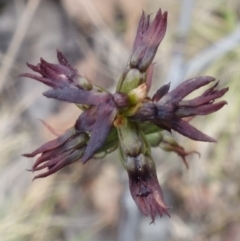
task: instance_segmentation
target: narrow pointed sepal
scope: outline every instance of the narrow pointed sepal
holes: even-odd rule
[[[171,128],[181,134],[193,140],[207,142],[216,142],[216,140],[212,138],[198,130],[187,122],[181,119],[176,119],[171,122]]]
[[[187,117],[199,115],[206,115],[210,114],[219,110],[228,103],[225,101],[220,101],[220,102],[212,104],[208,104],[195,107],[181,108],[180,108],[175,112],[176,116],[181,117]]]
[[[167,94],[170,88],[170,83],[169,83],[165,85],[164,85],[158,89],[154,95],[153,94],[152,101],[154,102],[158,102],[163,96]]]
[[[195,78],[189,79],[185,81],[179,85],[173,90],[166,95],[165,94],[165,98],[162,98],[160,102],[160,104],[164,102],[166,104],[170,103],[174,106],[178,105],[178,104],[182,99],[195,90],[214,81],[215,79],[215,78],[208,76],[201,76]]]
[[[34,172],[46,169],[48,170],[34,177],[34,179],[38,178],[42,178],[50,175],[56,172],[62,168],[73,163],[78,160],[83,156],[86,146],[86,144],[89,138],[87,134],[83,132],[79,133],[72,128],[64,134],[56,139],[52,141],[48,142],[33,152],[29,154],[25,154],[26,157],[32,157],[38,154],[41,154],[37,159],[30,170]]]
[[[129,186],[131,194],[140,211],[146,216],[150,215],[152,220],[151,223],[154,223],[157,213],[161,217],[165,214],[170,217],[170,215],[168,211],[170,207],[166,205],[163,196],[161,188],[158,181],[156,173],[155,166],[152,159],[148,156],[143,156],[145,155],[141,154],[136,157],[128,157],[127,163],[131,167],[128,171],[129,181]]]
[[[46,91],[42,94],[48,98],[53,98],[58,100],[65,101],[71,103],[81,104],[86,105],[98,105],[105,102],[110,98],[111,98],[110,94],[91,91],[87,91],[82,89],[78,89],[69,88],[65,89],[54,89]]]
[[[31,153],[25,154],[23,154],[23,156],[28,157],[33,157],[37,155],[38,154],[42,153],[47,152],[60,146],[63,144],[74,135],[75,135],[76,131],[74,128],[72,128],[67,131],[61,136],[55,139],[44,144]]]

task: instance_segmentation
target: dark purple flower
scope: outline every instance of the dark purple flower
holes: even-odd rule
[[[162,192],[161,188],[158,181],[154,162],[153,161],[150,156],[145,156],[141,154],[135,157],[128,157],[127,164],[132,167],[127,169],[129,178],[129,186],[131,194],[133,198],[141,212],[145,215],[150,215],[152,219],[152,223],[154,223],[156,215],[159,214],[162,218],[163,214],[170,216],[168,212],[169,207],[165,203]]]
[[[105,92],[100,92],[92,89],[92,85],[84,78],[79,75],[78,71],[71,66],[61,52],[57,50],[57,57],[60,64],[53,64],[48,62],[41,58],[40,63],[35,66],[31,64],[27,63],[27,66],[35,72],[39,73],[41,76],[33,74],[27,73],[21,74],[20,77],[25,77],[29,78],[34,79],[47,85],[54,89],[47,91],[42,94],[49,98],[53,98],[67,102],[88,105],[99,105],[108,101],[113,98],[110,94]]]
[[[201,132],[191,125],[185,120],[183,118],[192,116],[201,115],[207,115],[216,111],[217,111],[228,103],[225,101],[220,101],[214,104],[215,99],[222,97],[228,90],[228,88],[224,88],[220,90],[216,89],[218,83],[214,85],[208,89],[200,96],[190,100],[183,100],[186,96],[195,90],[212,82],[216,79],[212,77],[207,76],[199,77],[187,80],[182,83],[173,90],[169,92],[170,85],[168,84],[161,87],[154,95],[151,101],[145,102],[139,109],[135,116],[132,117],[133,120],[140,121],[151,121],[158,126],[163,129],[170,131],[172,129],[178,132],[183,135],[188,137],[194,140],[211,142],[215,142],[214,139]]]
[[[35,72],[36,72],[42,75],[40,76],[34,74],[26,73],[20,75],[20,76],[35,79],[53,88],[66,88],[73,87],[82,88],[79,84],[80,75],[79,75],[77,70],[72,67],[71,66],[63,55],[60,51],[57,51],[57,56],[59,63],[60,64],[55,64],[49,63],[42,58],[40,59],[40,63],[35,66],[31,64],[27,63],[27,66]]]
[[[154,20],[150,24],[150,15],[146,16],[144,12],[142,14],[138,27],[137,32],[134,43],[130,60],[130,66],[133,68],[138,68],[141,72],[145,72],[151,63],[157,51],[158,47],[162,40],[165,34],[167,25],[167,12],[162,13],[161,9],[159,9]]]
[[[45,169],[45,168],[49,169],[47,171],[38,175],[34,177],[34,179],[38,178],[42,178],[50,175],[56,172],[66,166],[82,158],[83,155],[86,148],[86,143],[89,138],[87,134],[83,132],[78,132],[75,128],[71,128],[62,135],[55,139],[46,143],[31,153],[23,155],[26,157],[33,157],[39,154],[42,154],[37,159],[31,169],[33,172]]]

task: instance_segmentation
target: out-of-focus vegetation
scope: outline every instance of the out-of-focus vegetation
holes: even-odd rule
[[[239,141],[240,131],[240,93],[240,2],[236,0],[223,1],[189,0],[172,0],[168,1],[156,0],[120,0],[61,0],[9,0],[0,2],[0,102],[0,154],[0,241],[55,241],[110,240],[129,241],[133,240],[200,241],[240,241],[240,159]],[[72,125],[80,112],[75,106],[44,98],[41,94],[47,87],[33,81],[17,78],[18,74],[26,71],[25,62],[37,63],[40,56],[50,61],[55,61],[55,49],[60,48],[81,73],[88,76],[93,82],[114,91],[113,87],[128,59],[138,20],[143,9],[148,13],[155,13],[159,7],[169,12],[168,30],[155,59],[154,89],[169,80],[175,85],[188,77],[199,75],[211,75],[220,80],[220,86],[229,86],[230,90],[223,98],[228,101],[228,106],[206,118],[202,117],[191,120],[198,128],[218,140],[217,144],[202,143],[191,141],[174,133],[173,134],[187,150],[193,149],[201,152],[201,159],[194,155],[188,157],[190,169],[186,170],[179,157],[172,153],[166,153],[157,149],[153,151],[158,169],[159,180],[163,188],[167,203],[172,206],[170,219],[166,217],[157,219],[155,225],[148,225],[149,220],[141,216],[129,196],[127,176],[120,164],[117,153],[112,154],[103,160],[92,160],[84,166],[76,163],[50,177],[32,182],[33,174],[25,171],[34,163],[20,155],[35,149],[40,144],[54,137],[37,119],[42,119],[59,131],[64,130]]]

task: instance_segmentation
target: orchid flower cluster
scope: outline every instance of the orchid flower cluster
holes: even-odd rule
[[[152,62],[159,46],[165,34],[167,25],[167,13],[159,10],[151,23],[150,16],[143,12],[139,22],[135,39],[129,60],[124,71],[119,80],[115,93],[110,93],[106,90],[92,84],[87,78],[80,75],[77,70],[72,67],[61,52],[57,51],[58,64],[49,63],[41,58],[40,63],[36,65],[26,64],[30,69],[39,74],[25,73],[19,76],[32,78],[52,88],[42,94],[48,98],[53,98],[58,100],[76,104],[82,111],[74,126],[55,139],[46,143],[31,153],[23,155],[27,157],[33,157],[40,154],[31,168],[33,172],[45,169],[43,173],[37,175],[34,179],[46,177],[79,160],[84,164],[91,159],[102,158],[118,148],[122,163],[128,174],[130,192],[140,211],[145,215],[150,215],[153,223],[157,214],[161,216],[165,214],[169,216],[169,207],[165,202],[157,177],[156,166],[151,154],[151,147],[159,146],[168,151],[174,151],[183,159],[184,163],[188,167],[185,157],[194,152],[188,152],[169,135],[164,134],[163,130],[169,131],[173,130],[193,140],[208,142],[215,142],[215,140],[197,129],[189,123],[189,119],[198,115],[207,115],[220,109],[228,102],[222,101],[215,103],[216,99],[221,97],[227,92],[229,88],[217,89],[218,82],[210,86],[199,96],[189,100],[183,99],[188,95],[200,87],[206,86],[215,81],[214,77],[204,76],[189,79],[183,82],[170,92],[170,83],[160,87],[152,97],[148,96],[152,80],[154,66]]]

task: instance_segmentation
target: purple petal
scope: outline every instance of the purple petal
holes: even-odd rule
[[[67,76],[59,71],[59,72],[52,70],[49,66],[42,63],[41,65],[41,69],[44,76],[45,76],[51,80],[54,86],[52,87],[55,88],[61,88],[68,87],[71,83],[70,79],[67,78]]]
[[[195,98],[191,100],[184,100],[179,103],[180,108],[182,106],[193,107],[202,105],[221,97],[230,89],[228,88],[223,88],[225,89],[217,90],[214,93],[207,95],[202,94],[204,95]]]
[[[53,81],[47,78],[38,76],[33,74],[27,73],[22,73],[24,74],[20,74],[19,77],[25,77],[29,78],[34,79],[47,85],[53,88],[55,87],[55,85]]]
[[[158,89],[156,93],[154,95],[152,99],[153,102],[158,102],[163,96],[167,94],[170,88],[170,83],[169,83],[165,85],[164,85]]]
[[[75,128],[80,131],[84,131],[91,132],[93,129],[94,125],[97,118],[98,111],[98,107],[96,106],[92,106],[92,107],[87,110],[86,110],[82,113],[81,114],[77,120],[75,124]]]
[[[200,76],[202,77],[198,77],[186,80],[173,90],[167,94],[165,98],[163,98],[164,103],[172,103],[173,105],[177,105],[183,98],[195,90],[215,80],[213,77],[205,76]]]
[[[44,144],[33,152],[29,154],[25,154],[22,156],[29,157],[33,157],[38,154],[41,153],[49,151],[56,148],[60,146],[64,143],[76,133],[76,130],[73,128],[72,128],[67,131],[61,136],[55,139]]]
[[[149,26],[149,16],[146,18],[144,14],[142,16],[140,20],[139,26],[133,49],[131,58],[130,59],[130,66],[134,68],[138,68],[141,72],[145,72],[149,66],[151,64],[156,52],[158,47],[164,36],[166,31],[167,21],[167,12],[163,12],[165,13],[163,15],[160,8],[153,21]],[[141,38],[141,35],[142,32],[144,32],[142,36]]]
[[[92,130],[90,139],[89,141],[83,157],[81,162],[85,163],[102,147],[111,129],[117,113],[117,109],[113,106],[108,104],[104,104],[100,106],[99,106],[97,118]]]
[[[161,9],[159,9],[154,19],[148,28],[145,34],[144,38],[145,42],[148,42],[150,37],[154,36],[155,31],[157,30],[158,26],[161,21],[162,17],[162,13]]]
[[[216,140],[212,138],[198,130],[187,122],[183,120],[179,119],[174,119],[176,120],[171,121],[171,128],[181,134],[185,136],[190,138],[191,139],[198,141],[209,142],[216,142]]]
[[[40,69],[40,64],[37,64],[36,66],[29,63],[26,63],[27,66],[34,71],[39,73],[42,74],[41,67]]]
[[[171,128],[169,124],[170,123],[165,122],[167,121],[156,120],[158,119],[154,120],[153,119],[153,123],[161,129],[165,130],[171,133]]]
[[[143,71],[146,70],[154,58],[159,45],[163,38],[164,38],[167,26],[167,12],[163,12],[165,13],[161,15],[160,11],[158,12],[156,17],[153,22],[150,26],[145,35],[143,39],[143,43],[145,44],[146,48],[145,52],[138,65],[138,68]]]
[[[41,61],[41,65],[49,68],[55,72],[57,73],[66,75],[67,77],[71,77],[73,75],[78,75],[78,72],[75,68],[74,71],[67,66],[64,65],[54,64],[48,62],[42,58],[39,60]]]
[[[67,165],[63,162],[65,161],[63,161],[56,164],[56,165],[51,168],[49,168],[49,170],[34,177],[33,180],[46,177],[54,173],[55,173],[61,169],[65,166]]]
[[[49,167],[48,171],[47,171],[36,176],[35,176],[33,180],[40,178],[43,178],[48,176],[54,173],[55,173],[64,167],[71,164],[76,161],[81,159],[82,156],[85,149],[85,147],[81,147],[83,148],[75,150],[64,154],[64,156],[60,156],[57,163],[55,159],[55,161],[54,163],[52,162],[53,165],[52,166],[48,165],[45,166]]]
[[[143,36],[147,30],[149,26],[150,19],[150,15],[145,15],[144,11],[143,11],[139,22],[136,35],[133,46],[132,52],[135,52],[136,50],[141,44]]]
[[[220,102],[213,104],[208,104],[195,107],[187,107],[179,108],[175,113],[177,116],[182,118],[185,117],[193,116],[198,115],[207,115],[217,111],[223,107],[223,106],[227,104],[227,102],[225,101],[220,101]]]
[[[216,87],[218,86],[219,82],[218,80],[214,85],[205,91],[204,92],[202,95],[203,96],[209,95],[214,93]]]
[[[161,17],[160,22],[158,23],[156,31],[154,33],[149,46],[150,47],[154,45],[159,45],[165,35],[167,26],[167,19],[168,13],[166,12],[164,12]]]
[[[35,162],[32,168],[32,171],[38,171],[48,167],[49,168],[53,167],[55,165],[63,160],[67,158],[67,156],[73,151],[71,150],[70,150],[66,152],[53,158],[54,157],[52,157],[47,160],[43,164],[38,162],[39,163]]]
[[[56,89],[48,90],[42,94],[48,98],[52,98],[72,103],[76,103],[86,105],[99,105],[106,102],[110,99],[111,99],[111,95],[107,93],[102,93],[93,91],[89,91],[81,89],[73,88],[66,88],[62,89]]]
[[[68,62],[64,55],[58,50],[57,51],[57,57],[60,64],[65,66],[72,70],[73,72],[77,72],[77,70],[72,67]]]
[[[39,157],[37,159],[32,167],[32,169],[30,170],[34,171],[36,167],[40,165],[45,162],[46,162],[50,159],[55,157],[56,156],[52,153],[55,151],[50,151],[46,152],[42,153],[43,154]]]

